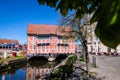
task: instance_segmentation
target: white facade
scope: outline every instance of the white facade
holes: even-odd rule
[[[97,23],[95,23],[91,25],[90,26],[88,29],[89,35],[90,33],[90,38],[89,36],[87,40],[88,44],[88,52],[97,53],[95,54],[100,53],[102,53],[107,52],[105,53],[111,52],[115,52],[116,50],[119,54],[120,52],[120,45],[115,49],[117,50],[113,49],[112,49],[108,47],[101,43],[101,41],[96,37],[95,32],[94,34],[95,28]]]

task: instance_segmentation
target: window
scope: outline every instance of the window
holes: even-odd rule
[[[68,46],[69,45],[64,45],[65,50],[67,50]]]
[[[111,52],[111,48],[108,47],[107,52]]]
[[[49,35],[39,35],[38,38],[41,39],[49,39]]]
[[[36,45],[34,45],[33,49],[36,49]]]
[[[54,35],[52,33],[50,36],[50,39],[53,39],[54,37]]]
[[[42,44],[42,49],[45,50],[45,44]]]
[[[58,39],[62,39],[62,37],[60,36],[58,36]]]
[[[47,35],[46,38],[49,39],[49,35]]]
[[[59,51],[61,46],[60,45],[60,44],[57,46],[58,48]]]

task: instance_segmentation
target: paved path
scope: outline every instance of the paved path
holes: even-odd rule
[[[96,68],[91,68],[91,71],[93,71],[97,72],[99,77],[105,77],[105,79],[103,80],[120,80],[120,55],[119,57],[117,56],[95,56],[96,58],[96,62],[98,67]],[[93,55],[90,55],[90,61],[92,56]]]

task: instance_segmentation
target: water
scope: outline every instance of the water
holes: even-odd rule
[[[39,80],[37,79],[42,80],[41,77],[42,75],[46,75],[45,74],[50,72],[53,67],[57,65],[57,63],[53,62],[49,62],[37,61],[33,61],[35,62],[31,62],[22,64],[17,68],[15,68],[13,69],[0,74],[0,80]]]

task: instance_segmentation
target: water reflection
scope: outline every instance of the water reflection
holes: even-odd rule
[[[26,69],[27,73],[26,76],[26,80],[36,80],[41,79],[42,80],[42,76],[46,74],[50,73],[51,69],[56,65],[58,64],[54,62],[46,62],[48,63],[42,62],[31,62],[27,64],[27,71]],[[42,64],[41,65],[41,63],[42,63]],[[43,64],[44,64],[44,65],[43,66]]]
[[[53,62],[39,61],[30,61],[32,62],[22,64],[17,67],[12,69],[13,70],[9,70],[5,72],[0,72],[0,80],[44,80],[40,78],[42,77],[41,76],[49,73],[53,67],[57,65],[59,63]]]
[[[1,72],[0,75],[0,80],[25,80],[26,78],[26,63],[24,64],[22,64],[16,67],[11,70],[9,70],[5,72]]]

